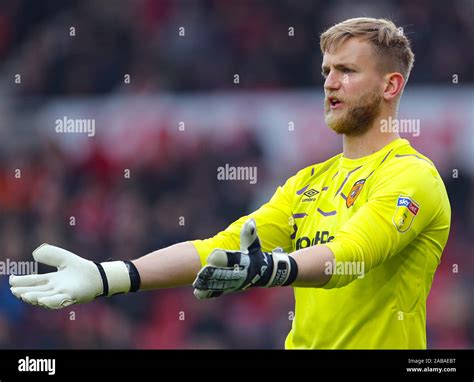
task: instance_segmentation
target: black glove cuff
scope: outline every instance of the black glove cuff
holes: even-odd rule
[[[289,256],[290,266],[290,273],[287,280],[285,282],[282,286],[288,286],[292,284],[296,279],[298,274],[298,267],[296,262],[293,257]]]
[[[135,265],[129,260],[125,261],[124,262],[128,269],[129,273],[131,286],[130,288],[130,292],[135,292],[139,290],[141,282],[141,279],[138,271]]]

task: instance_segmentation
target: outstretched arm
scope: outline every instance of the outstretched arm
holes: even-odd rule
[[[195,246],[190,242],[183,242],[155,251],[133,261],[116,261],[97,263],[82,258],[64,249],[44,243],[33,252],[33,256],[36,261],[59,268],[57,272],[38,275],[10,276],[11,291],[17,297],[30,304],[52,309],[60,309],[74,304],[88,302],[98,297],[130,292],[190,285],[194,279],[195,294],[199,299],[219,296],[224,293],[242,290],[252,286],[276,286],[292,284],[299,287],[317,287],[325,284],[331,276],[324,273],[325,264],[333,259],[332,253],[325,245],[299,250],[291,257],[281,252],[263,253],[256,232],[255,220],[251,219],[242,227],[241,238],[241,251],[214,250],[209,259],[211,265],[201,269],[201,262]]]
[[[191,285],[201,267],[200,259],[196,250],[193,244],[189,242],[182,242],[150,253],[140,258],[132,261],[137,269],[141,279],[140,290],[147,290]]]
[[[78,303],[88,302],[98,297],[149,289],[163,288],[190,285],[195,277],[200,267],[200,262],[198,254],[192,243],[184,242],[151,253],[133,261],[113,261],[98,263],[82,258],[62,248],[46,244],[41,245],[32,253],[35,261],[59,268],[57,272],[19,276],[10,276],[11,291],[17,297],[30,304],[52,309],[59,309]]]

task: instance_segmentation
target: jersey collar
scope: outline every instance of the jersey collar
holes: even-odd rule
[[[383,160],[386,155],[392,150],[405,145],[409,145],[409,140],[398,138],[393,141],[381,149],[369,155],[360,158],[354,159],[350,159],[345,157],[341,153],[340,163],[340,167],[347,168],[352,168],[367,164],[378,159]]]

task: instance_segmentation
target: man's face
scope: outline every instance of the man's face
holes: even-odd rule
[[[338,134],[345,134],[349,136],[354,136],[362,134],[369,130],[373,123],[380,114],[382,106],[382,75],[376,66],[376,59],[375,52],[369,44],[356,38],[349,38],[333,52],[325,52],[322,65],[322,72],[325,79],[324,87],[325,91],[325,119],[328,126]]]

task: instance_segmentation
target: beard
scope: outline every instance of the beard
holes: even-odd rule
[[[347,110],[330,110],[330,103],[326,98],[325,103],[325,121],[329,128],[330,128],[338,134],[344,134],[348,136],[356,136],[361,135],[368,131],[371,127],[376,118],[380,115],[382,104],[382,97],[375,89],[363,95],[352,105],[344,102],[344,106],[348,108]],[[338,117],[337,113],[341,113]]]

